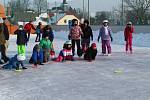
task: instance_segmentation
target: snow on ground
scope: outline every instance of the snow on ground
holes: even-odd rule
[[[112,56],[106,57],[108,56],[102,56],[98,55],[96,61],[92,62],[88,62],[81,60],[76,61],[72,62],[57,63],[49,61],[51,62],[43,66],[40,66],[36,69],[30,67],[33,65],[24,64],[30,68],[22,72],[19,72],[0,70],[0,100],[149,100],[150,98],[150,65],[149,67],[150,61],[150,49],[145,47],[134,47],[134,54],[124,54],[124,45],[116,45],[112,44],[112,50],[113,51]],[[62,48],[62,44],[65,42],[67,34],[65,35],[63,31],[57,33],[61,35],[56,35],[56,38],[54,42],[56,52],[58,53]],[[8,56],[12,56],[16,54],[16,43],[15,45],[16,37],[11,35],[10,45],[8,51]],[[28,60],[31,55],[32,49],[35,44],[34,41],[36,35],[32,35],[31,40],[27,48],[27,54]],[[100,48],[100,43],[97,43],[99,52],[99,55],[101,51]]]

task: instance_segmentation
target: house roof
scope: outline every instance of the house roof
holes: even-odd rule
[[[3,17],[1,18],[6,17],[5,12],[4,6],[1,4],[0,5],[0,17]]]

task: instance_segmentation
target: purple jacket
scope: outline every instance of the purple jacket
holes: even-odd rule
[[[103,25],[100,29],[99,34],[99,38],[100,36],[101,40],[110,40],[110,37],[112,37],[111,33],[113,32],[111,30],[108,26],[107,30],[108,28],[108,34],[105,33],[105,29]]]

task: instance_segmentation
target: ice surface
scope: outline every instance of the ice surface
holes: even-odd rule
[[[19,72],[0,70],[0,100],[150,100],[150,49],[145,47],[134,47],[134,51],[133,55],[124,53],[124,45],[112,45],[112,51],[113,51],[112,55],[108,57],[106,56],[100,56],[101,49],[100,48],[101,44],[96,42],[98,46],[99,53],[97,57],[96,61],[91,62],[87,62],[82,60],[78,60],[73,62],[69,62],[59,63],[52,62],[43,66],[39,66],[38,68],[31,68],[32,65],[27,64],[27,61],[25,65],[30,68],[22,72]],[[57,53],[62,49],[62,46],[65,41],[68,33],[63,31],[61,32],[56,32],[56,38],[54,42],[54,46]],[[11,35],[9,50],[8,48],[8,55],[13,56],[16,52],[16,43],[15,45],[16,37]],[[35,44],[34,41],[36,35],[32,35],[29,43],[26,49],[28,59],[31,55],[32,49]],[[122,73],[115,73],[119,70]]]

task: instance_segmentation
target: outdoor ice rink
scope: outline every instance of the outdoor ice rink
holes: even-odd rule
[[[132,55],[124,53],[124,46],[120,45],[112,45],[112,52],[113,50],[112,56],[106,57],[108,56],[99,56],[101,51],[100,47],[100,43],[97,43],[99,53],[95,62],[87,62],[82,60],[71,62],[58,63],[52,62],[43,66],[39,66],[38,68],[32,68],[31,69],[32,65],[24,64],[29,68],[22,72],[16,72],[12,71],[0,70],[0,100],[150,100],[150,48],[134,47],[134,51]],[[15,42],[16,38],[13,36],[11,36],[9,49],[8,56],[12,56],[16,54],[16,46]],[[32,36],[27,48],[27,56],[29,60],[31,54],[34,43],[35,36]],[[61,39],[55,39],[54,43],[57,54],[62,47],[62,45],[65,41]]]

